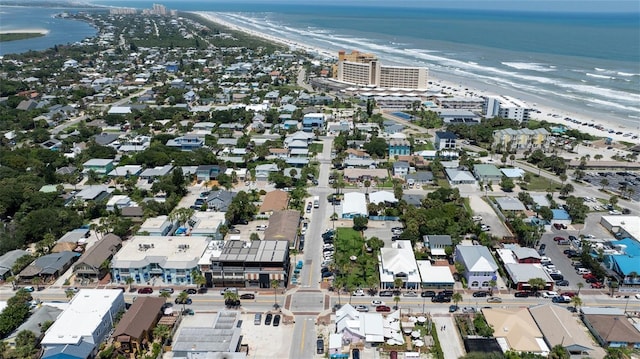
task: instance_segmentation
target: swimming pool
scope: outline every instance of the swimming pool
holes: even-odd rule
[[[412,120],[413,118],[413,116],[403,112],[393,112],[391,114],[397,117],[399,117],[405,120]]]
[[[188,228],[183,227],[179,227],[175,232],[175,235],[180,235],[186,233],[187,229]]]

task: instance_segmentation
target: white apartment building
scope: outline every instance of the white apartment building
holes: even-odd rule
[[[519,100],[509,96],[490,96],[485,99],[484,109],[485,117],[488,118],[499,117],[516,120],[521,122],[530,120],[530,113],[531,109],[526,104]]]
[[[335,78],[339,81],[362,86],[372,86],[386,88],[426,90],[428,82],[428,68],[420,67],[386,66],[381,64],[373,55],[369,54],[361,57],[346,55],[339,53],[339,60],[335,69]]]

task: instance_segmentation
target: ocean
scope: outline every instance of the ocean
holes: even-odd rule
[[[38,30],[48,30],[49,32],[46,36],[16,41],[4,42],[0,42],[0,55],[20,53],[26,52],[32,50],[38,51],[50,48],[56,44],[65,44],[77,42],[89,37],[95,36],[97,32],[95,28],[85,22],[59,18],[53,16],[64,12],[70,13],[77,12],[79,9],[2,6],[0,6],[0,32],[5,31],[25,29]]]
[[[597,13],[491,11],[455,9],[435,9],[424,7],[364,5],[354,6],[331,4],[270,4],[263,2],[177,1],[158,1],[168,8],[183,11],[210,11],[225,20],[243,27],[335,52],[339,50],[357,50],[376,54],[381,62],[395,65],[426,66],[434,77],[486,91],[500,90],[529,102],[545,103],[552,107],[570,109],[572,113],[604,119],[630,129],[640,129],[640,13]],[[91,1],[97,5],[150,8],[153,1],[99,1]]]

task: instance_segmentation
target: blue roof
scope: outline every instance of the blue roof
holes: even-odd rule
[[[635,257],[640,257],[640,242],[634,240],[630,238],[626,238],[613,242],[610,243],[613,245],[623,245],[627,248],[625,248],[625,252],[628,256]]]
[[[615,263],[618,268],[620,273],[624,275],[628,275],[632,272],[640,273],[640,262],[637,257],[635,257],[624,255],[614,255],[610,257]]]
[[[567,211],[563,209],[552,209],[553,217],[554,220],[570,220],[571,218]]]
[[[84,359],[89,357],[95,348],[94,344],[82,340],[78,345],[67,344],[63,345],[56,345],[46,350],[41,359]]]
[[[437,131],[436,133],[436,137],[438,137],[440,139],[456,139],[456,135],[452,132],[446,131]]]

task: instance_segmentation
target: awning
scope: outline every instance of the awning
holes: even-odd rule
[[[245,273],[245,279],[248,280],[258,280],[259,278],[259,273]]]
[[[269,279],[272,280],[283,280],[283,276],[284,277],[282,273],[270,273],[269,275]]]
[[[431,249],[431,254],[437,256],[444,256],[446,255],[445,250],[444,248],[435,248]]]

